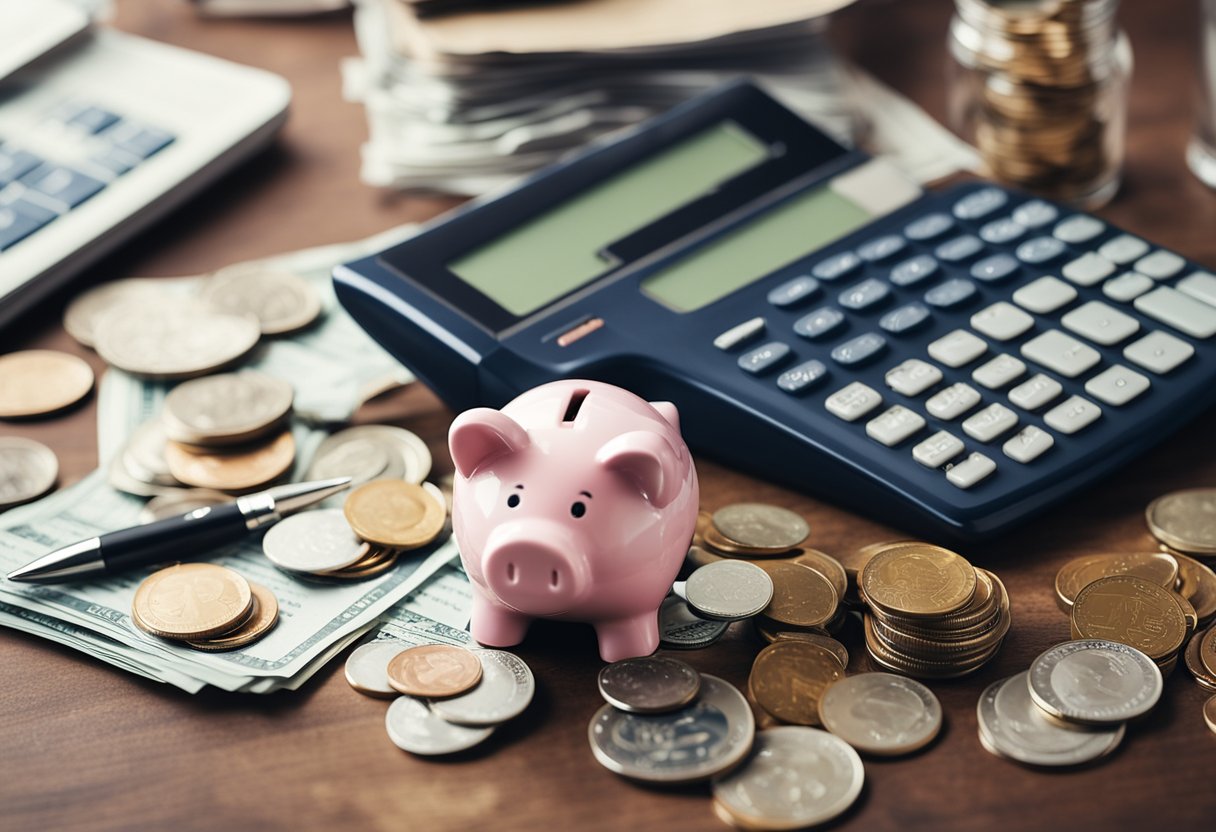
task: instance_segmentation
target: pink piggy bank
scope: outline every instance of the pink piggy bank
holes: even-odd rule
[[[456,470],[453,503],[453,527],[465,568],[473,582],[472,636],[483,645],[506,647],[521,642],[533,617],[592,622],[597,632],[601,658],[608,662],[653,653],[659,644],[657,610],[670,588],[689,547],[697,519],[700,489],[690,453],[679,432],[677,409],[669,402],[650,403],[623,389],[595,381],[563,380],[533,388],[499,410],[477,408],[462,413],[452,424],[448,442]]]

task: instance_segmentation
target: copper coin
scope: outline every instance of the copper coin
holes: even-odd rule
[[[222,453],[202,452],[174,442],[167,442],[165,449],[165,458],[170,471],[179,481],[192,486],[230,492],[244,492],[265,484],[284,474],[292,466],[296,450],[295,441],[290,431],[285,431],[269,442],[250,449]]]
[[[1173,555],[1179,565],[1179,577],[1180,585],[1177,591],[1192,604],[1198,617],[1200,625],[1207,624],[1216,614],[1216,573],[1211,568],[1188,556],[1178,553]]]
[[[836,559],[820,551],[813,549],[804,549],[801,554],[793,558],[793,562],[810,567],[824,576],[832,583],[837,592],[838,599],[843,599],[848,589],[848,576],[844,566]]]
[[[420,486],[399,480],[386,479],[373,481],[360,486],[349,494],[344,504],[345,517],[356,535],[367,542],[398,549],[414,549],[432,542],[442,530],[446,519],[446,507]]]
[[[869,561],[861,574],[861,592],[870,603],[888,612],[909,617],[932,617],[946,615],[964,608],[974,596],[977,583],[976,572],[964,558],[944,548],[924,543],[909,543],[886,548]]]
[[[1097,580],[1084,587],[1078,594],[1072,610],[1072,623],[1080,638],[1109,640],[1134,647],[1156,660],[1167,658],[1181,647],[1188,631],[1188,620],[1176,594],[1144,579],[1128,575],[1116,575]]]
[[[809,566],[793,562],[763,562],[756,565],[766,571],[774,584],[772,598],[762,614],[775,622],[801,627],[815,627],[824,625],[835,616],[838,603],[837,593],[831,581],[822,574]]]
[[[1055,584],[1058,605],[1066,611],[1070,610],[1077,595],[1085,586],[1097,579],[1119,574],[1129,574],[1146,579],[1164,588],[1172,589],[1179,574],[1180,564],[1173,556],[1158,552],[1100,555],[1086,555],[1070,560],[1057,573]]]
[[[229,568],[207,563],[188,563],[173,566],[157,571],[144,580],[136,590],[132,607],[133,618],[140,627],[153,635],[184,640],[199,640],[228,631],[248,615],[253,599],[251,587],[244,577]]]
[[[819,698],[829,685],[844,677],[845,673],[836,656],[829,650],[821,646],[801,641],[786,640],[773,643],[760,652],[754,663],[749,678],[748,686],[752,697],[761,708],[783,722],[804,725],[819,725]]]
[[[800,545],[809,535],[809,526],[803,517],[787,509],[762,503],[738,503],[721,508],[712,515],[712,527],[722,534],[726,539],[737,546],[767,552],[778,552],[787,551]]]
[[[206,640],[187,640],[187,644],[195,649],[212,652],[231,650],[246,646],[260,639],[272,630],[278,621],[279,609],[277,598],[269,589],[253,582],[248,583],[253,596],[253,611],[246,621],[236,629]]]
[[[89,364],[77,356],[53,350],[25,350],[0,356],[0,418],[25,418],[53,413],[64,409],[83,399],[94,386],[94,374]]]
[[[482,668],[479,660],[475,654],[464,648],[447,645],[422,645],[405,650],[393,658],[388,665],[389,684],[396,690],[407,695],[429,698],[442,698],[459,695],[475,687],[481,680]]]

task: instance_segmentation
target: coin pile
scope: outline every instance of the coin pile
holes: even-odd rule
[[[1216,693],[1216,625],[1211,625],[1206,629],[1192,636],[1185,649],[1184,658],[1187,668],[1196,682],[1205,690]]]
[[[56,455],[46,446],[36,441],[20,437],[0,437],[0,510],[34,500],[51,490],[58,477],[59,464]]]
[[[1126,722],[1144,715],[1158,702],[1163,690],[1163,677],[1156,663],[1139,649],[1117,642],[1098,639],[1086,639],[1061,643],[1039,655],[1026,672],[993,683],[983,693],[977,705],[980,744],[995,755],[1037,766],[1071,766],[1089,762],[1111,753],[1123,739]]]
[[[1151,581],[1128,574],[1101,578],[1088,584],[1078,592],[1071,611],[1071,634],[1073,639],[1103,639],[1135,647],[1155,662],[1165,677],[1176,667],[1182,647],[1198,625],[1198,619],[1193,607],[1182,596]]]
[[[277,600],[271,590],[249,581],[232,569],[209,563],[187,563],[164,568],[148,576],[137,588],[132,605],[132,620],[139,629],[153,636],[174,641],[201,651],[226,651],[246,646],[265,636],[277,623],[279,610]]]
[[[402,750],[425,756],[448,754],[466,750],[484,741],[502,724],[523,713],[533,698],[536,683],[529,667],[518,657],[506,651],[431,644],[408,647],[395,639],[368,642],[352,652],[345,665],[346,678],[354,690],[375,698],[394,698],[386,714],[386,730],[391,741]]]
[[[1011,626],[1009,597],[997,575],[974,567],[960,555],[942,547],[915,541],[887,543],[874,549],[859,576],[860,595],[869,607],[864,617],[866,647],[872,662],[885,669],[920,678],[953,678],[977,671],[996,654]]]

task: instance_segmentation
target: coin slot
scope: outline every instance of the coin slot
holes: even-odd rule
[[[507,564],[506,570],[507,578],[510,583],[516,583],[516,571],[515,564],[512,562]]]
[[[550,582],[551,586],[554,590],[558,589],[559,585],[559,574],[556,569],[551,571],[551,578]]]
[[[573,392],[563,417],[562,422],[564,426],[574,422],[589,392],[588,390],[580,389]]]

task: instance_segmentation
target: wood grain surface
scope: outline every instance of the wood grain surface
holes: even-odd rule
[[[518,651],[538,677],[538,696],[529,711],[475,751],[442,762],[418,759],[398,751],[384,735],[385,704],[350,691],[337,660],[300,690],[259,697],[210,691],[194,696],[126,674],[47,641],[0,630],[0,828],[18,830],[402,829],[694,830],[718,828],[705,786],[663,791],[632,786],[598,766],[587,747],[587,723],[600,703],[594,679],[599,663],[589,628],[538,624]],[[1180,667],[1155,712],[1131,728],[1122,749],[1096,767],[1066,772],[1033,771],[988,755],[976,738],[975,703],[989,682],[1024,669],[1039,651],[1068,637],[1067,619],[1053,604],[1052,577],[1075,554],[1151,549],[1142,514],[1146,503],[1165,490],[1216,483],[1215,412],[1208,412],[1100,485],[1002,540],[964,549],[965,556],[999,573],[1012,595],[1013,628],[998,658],[970,679],[932,685],[947,714],[944,734],[926,752],[904,760],[866,760],[866,788],[856,806],[833,827],[871,830],[1209,829],[1216,814],[1216,736],[1205,728],[1200,710],[1207,696]],[[357,52],[347,15],[292,21],[201,20],[181,0],[119,0],[116,25],[129,31],[269,69],[287,76],[296,90],[292,116],[277,145],[159,224],[0,336],[0,350],[50,346],[84,356],[100,372],[101,362],[69,339],[58,324],[63,304],[81,286],[123,276],[193,274],[247,258],[368,235],[399,223],[431,217],[452,200],[380,194],[357,181],[358,149],[366,134],[363,112],[341,100],[338,61]],[[1188,175],[1182,156],[1191,127],[1197,34],[1194,3],[1134,3],[1120,11],[1135,51],[1125,185],[1102,216],[1203,263],[1216,265],[1216,196]],[[833,35],[843,51],[940,117],[944,117],[945,41],[949,2],[861,3],[840,16]],[[705,508],[745,498],[773,502],[802,512],[812,524],[812,544],[830,554],[898,535],[897,531],[699,459]],[[64,487],[96,467],[95,404],[91,399],[70,413],[45,421],[0,424],[0,435],[25,435],[49,444],[60,457]],[[360,413],[360,421],[388,421],[414,429],[429,442],[440,470],[451,470],[443,444],[450,413],[417,385]],[[700,669],[742,686],[758,646],[742,625],[713,649],[682,655]],[[865,666],[858,632],[848,638],[855,671]]]

